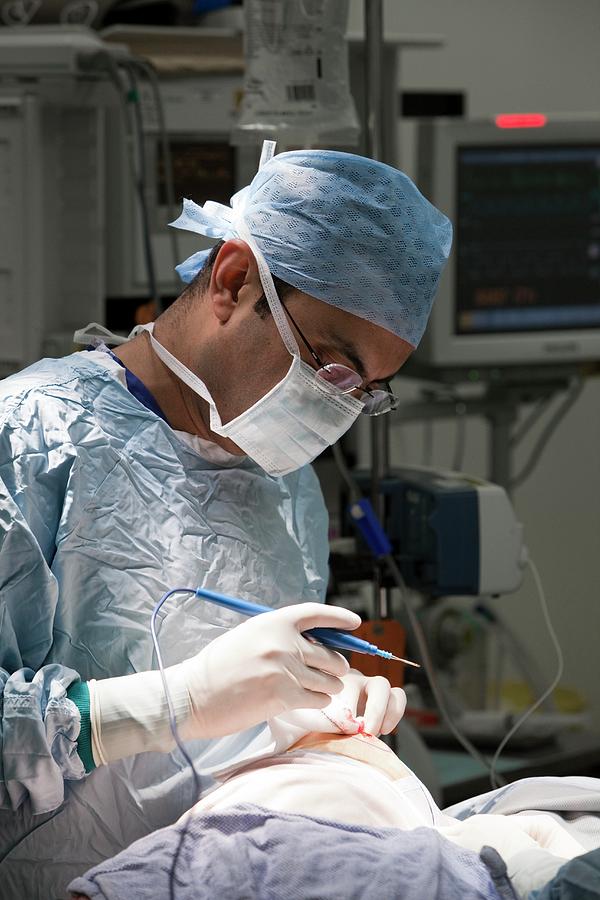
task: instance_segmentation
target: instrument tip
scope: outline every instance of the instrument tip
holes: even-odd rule
[[[420,664],[403,658],[398,657],[392,654],[391,655],[391,659],[398,661],[400,661],[405,664],[408,665],[419,668],[421,667]]]

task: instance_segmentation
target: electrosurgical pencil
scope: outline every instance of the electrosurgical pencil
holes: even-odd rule
[[[375,645],[343,631],[331,628],[315,628],[303,632],[304,636],[309,637],[330,648],[377,656],[387,660],[396,660],[415,667],[421,667],[418,663],[398,657],[387,651],[380,649]],[[272,608],[249,601],[221,594],[211,590],[198,587],[195,591],[196,596],[201,597],[226,608],[246,616],[253,616],[264,613],[273,612]]]

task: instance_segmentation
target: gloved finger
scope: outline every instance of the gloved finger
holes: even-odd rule
[[[391,687],[390,683],[387,679],[380,676],[375,676],[366,680],[363,690],[365,730],[370,734],[377,735],[381,733],[382,727],[386,714],[391,693]]]
[[[364,674],[354,669],[350,669],[346,675],[342,676],[344,687],[344,703],[352,712],[355,716],[359,714],[358,709],[359,704],[365,683],[369,679]]]
[[[276,611],[276,614],[285,614],[287,618],[295,624],[299,631],[305,631],[313,628],[324,627],[336,628],[344,630],[355,630],[361,623],[360,616],[353,612],[344,608],[311,602],[307,602],[287,607]]]
[[[539,815],[516,815],[510,818],[543,848],[555,855],[568,859],[585,852],[581,844],[562,826],[546,813]]]
[[[350,667],[348,662],[342,654],[323,645],[303,638],[301,645],[302,657],[306,665],[312,668],[320,670],[339,677],[346,675]]]
[[[337,677],[313,668],[303,666],[301,671],[296,676],[301,687],[309,691],[327,694],[331,696],[340,693],[343,689],[343,682]]]
[[[404,714],[406,708],[407,700],[404,690],[400,688],[392,688],[388,701],[388,705],[381,727],[381,734],[388,734],[392,732]]]
[[[331,701],[331,695],[315,691],[305,690],[300,694],[298,696],[298,701],[295,708],[300,709],[324,709],[330,705]]]

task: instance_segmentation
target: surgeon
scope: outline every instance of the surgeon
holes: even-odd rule
[[[257,176],[225,206],[207,201],[202,208],[187,200],[176,226],[218,239],[213,251],[197,253],[178,268],[188,287],[164,314],[128,341],[109,350],[110,341],[60,360],[45,359],[0,383],[0,880],[2,897],[59,898],[71,878],[149,832],[170,823],[196,801],[190,769],[174,746],[149,629],[151,611],[165,590],[196,584],[271,605],[275,612],[243,622],[236,614],[198,600],[173,597],[159,612],[158,635],[178,727],[200,773],[240,757],[271,717],[293,708],[323,708],[351,677],[357,689],[357,710],[371,733],[390,732],[403,713],[405,696],[382,678],[369,679],[350,671],[343,657],[301,636],[314,625],[353,629],[360,620],[350,611],[322,606],[327,580],[327,516],[311,461],[343,434],[361,414],[384,414],[396,405],[388,384],[421,338],[451,242],[451,226],[402,172],[372,160],[333,151],[295,151],[272,156],[265,150]]]

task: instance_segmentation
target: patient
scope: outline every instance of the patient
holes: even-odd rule
[[[465,884],[465,879],[478,877],[471,862],[465,862],[464,850],[479,853],[484,846],[494,847],[503,858],[519,897],[525,898],[532,889],[545,886],[565,862],[584,853],[585,849],[549,815],[474,815],[463,822],[442,813],[425,786],[380,739],[365,732],[363,720],[352,713],[352,697],[339,694],[325,710],[298,710],[271,720],[244,753],[224,767],[204,770],[218,781],[217,786],[185,814],[175,826],[144,838],[115,858],[73,883],[70,889],[95,897],[134,897],[128,881],[137,870],[136,896],[141,895],[139,885],[148,883],[149,896],[153,896],[162,870],[168,868],[163,860],[196,858],[198,865],[206,863],[206,847],[222,826],[227,839],[217,852],[224,870],[254,859],[258,850],[270,848],[260,865],[277,869],[274,847],[284,847],[281,839],[270,845],[263,823],[255,839],[250,838],[251,851],[231,849],[234,832],[241,840],[257,808],[275,811],[276,817],[297,814],[333,824],[323,835],[328,854],[335,852],[336,832],[344,842],[339,847],[348,870],[362,844],[347,854],[350,840],[373,840],[367,832],[363,838],[351,829],[398,829],[407,832],[405,842],[395,843],[392,856],[383,856],[377,873],[399,887],[402,878],[402,896],[457,897],[441,888],[419,887],[423,854],[429,854],[434,874],[437,866],[447,873],[446,883]],[[371,869],[359,865],[353,881],[360,897],[390,895],[376,890]],[[196,856],[178,855],[178,834],[188,832],[189,846],[196,848]],[[300,853],[295,869],[301,865],[303,878],[311,874],[311,859]],[[458,845],[455,857],[446,855],[438,834]],[[465,886],[460,895],[465,898],[499,896],[496,892],[468,891]],[[293,833],[294,847],[300,846],[306,826],[298,822]],[[113,894],[97,888],[109,878],[118,885]],[[244,882],[247,873],[243,869],[228,877]],[[322,888],[311,896],[334,896]],[[231,816],[230,824],[219,822],[219,817]],[[291,889],[286,882],[286,896],[296,896]],[[417,867],[410,870],[411,853]],[[210,868],[210,879],[215,879],[215,869]],[[415,842],[422,842],[415,855]]]
[[[426,826],[432,827],[446,838],[462,847],[479,853],[485,845],[494,847],[506,862],[515,887],[522,896],[548,882],[565,862],[586,852],[585,848],[549,815],[474,815],[463,822],[447,815],[439,809],[427,788],[384,742],[365,732],[363,718],[354,716],[342,693],[324,710],[300,710],[270,720],[268,736],[262,735],[243,758],[211,773],[221,784],[197,803],[187,815],[222,810],[248,803],[285,813],[295,813],[349,824],[375,827],[390,826],[406,830]]]
[[[406,829],[445,824],[448,819],[438,808],[426,787],[398,758],[388,746],[376,737],[365,733],[362,720],[353,718],[348,711],[332,704],[327,711],[329,718],[317,719],[323,711],[309,710],[272,720],[270,729],[277,730],[277,746],[268,756],[228,766],[226,770],[210,773],[221,781],[220,785],[196,804],[192,811],[219,810],[242,803],[252,803],[282,812],[291,812],[353,824],[377,827],[390,826]],[[310,722],[312,726],[298,737],[295,732]],[[282,750],[287,733],[289,746]]]

